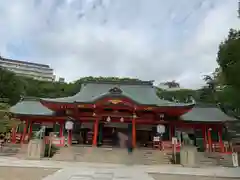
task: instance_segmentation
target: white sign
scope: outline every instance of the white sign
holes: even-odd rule
[[[155,142],[159,142],[160,141],[160,137],[158,136],[154,136],[153,141]]]
[[[165,133],[165,126],[160,124],[158,125],[157,126],[157,132],[160,133]]]
[[[65,129],[70,130],[74,129],[73,128],[73,122],[71,121],[67,121],[65,124]]]
[[[177,138],[176,137],[172,137],[172,144],[177,144]]]
[[[234,167],[238,167],[239,166],[238,161],[238,154],[234,152],[233,154],[232,152],[232,157],[233,165]]]
[[[108,116],[106,120],[108,122],[112,121],[111,120],[110,116]]]

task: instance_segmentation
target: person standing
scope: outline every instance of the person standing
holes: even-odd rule
[[[127,144],[128,154],[132,154],[133,151],[132,138],[130,135],[127,140]]]
[[[1,133],[0,136],[0,150],[2,153],[4,144],[5,140],[5,137],[3,133]]]

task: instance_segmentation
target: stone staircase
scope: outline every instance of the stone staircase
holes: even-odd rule
[[[171,160],[172,156],[171,153],[163,152],[157,150],[145,149],[139,149],[135,150],[133,154],[134,160],[134,164],[154,165],[161,164],[171,164]]]
[[[232,157],[231,154],[224,154],[215,152],[209,153],[205,152],[203,153],[198,153],[198,164],[201,166],[218,166],[229,167],[233,167],[232,161]]]
[[[28,145],[29,144],[18,144],[19,146],[19,151],[13,156],[21,159],[25,159],[27,157]]]
[[[54,160],[65,161],[69,161],[90,162],[106,163],[123,164],[140,164],[144,165],[163,164],[170,164],[170,159],[171,155],[166,153],[155,150],[145,149],[136,149],[132,154],[128,154],[127,150],[126,149],[118,148],[108,148],[100,147],[102,148],[84,147],[73,147],[75,146],[71,147],[62,148],[54,155],[52,159]]]
[[[73,151],[72,147],[63,147],[61,148],[56,152],[52,158],[52,160],[61,161],[74,161],[75,156],[74,158],[75,153]]]
[[[4,156],[15,157],[22,159],[24,159],[28,156],[27,155],[28,144],[5,144],[2,151],[0,152],[0,156]]]
[[[5,144],[3,148],[0,152],[0,156],[14,156],[19,153],[19,152],[21,148],[22,147],[18,144]]]

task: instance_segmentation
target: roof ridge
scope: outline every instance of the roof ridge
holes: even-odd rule
[[[40,101],[41,99],[42,98],[31,96],[25,96],[27,97],[22,97],[20,101]]]
[[[153,86],[153,82],[155,81],[144,81],[138,80],[140,81],[123,80],[116,81],[106,80],[101,81],[100,79],[99,81],[93,80],[89,80],[81,82],[86,85],[87,84],[110,84],[115,85],[113,84],[118,85],[144,85]]]

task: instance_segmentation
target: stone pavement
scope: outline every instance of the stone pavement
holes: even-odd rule
[[[118,168],[65,168],[61,170],[60,170],[56,173],[45,178],[42,180],[155,180],[145,172],[143,171],[139,171],[139,170],[126,167],[120,167]]]
[[[23,167],[33,167],[56,168],[60,168],[57,172],[45,178],[44,180],[79,180],[83,179],[88,180],[124,180],[136,180],[134,179],[143,180],[153,180],[153,177],[148,174],[151,173],[158,173],[176,175],[185,175],[202,176],[219,177],[232,178],[236,178],[240,179],[240,168],[228,168],[218,167],[196,168],[188,168],[179,166],[171,165],[124,165],[118,164],[96,163],[72,162],[68,162],[45,160],[38,161],[34,160],[21,160],[16,158],[4,157],[0,157],[0,166]]]

